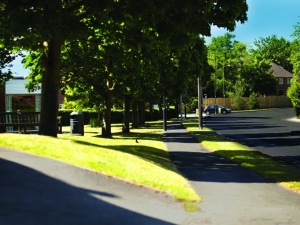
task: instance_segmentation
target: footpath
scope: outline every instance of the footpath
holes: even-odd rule
[[[213,153],[206,150],[190,136],[179,121],[168,125],[163,138],[172,159],[179,170],[188,180],[202,198],[204,202],[198,203],[199,211],[191,213],[184,212],[182,204],[164,193],[160,193],[122,181],[54,160],[3,148],[0,148],[0,225],[31,225],[35,224],[52,225],[63,225],[67,224],[78,225],[103,224],[124,225],[131,224],[167,225],[171,224],[186,225],[193,225],[197,224],[206,225],[249,225],[300,224],[300,195],[286,189],[275,183],[268,181],[259,175]]]

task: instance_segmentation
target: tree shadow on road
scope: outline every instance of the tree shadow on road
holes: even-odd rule
[[[98,191],[94,189],[87,189],[72,185],[33,169],[11,161],[0,159],[0,224],[4,225],[8,224],[12,225],[17,224],[44,224],[42,225],[53,224],[172,224],[167,222],[117,206],[101,199],[102,197],[116,199],[121,197],[108,192]]]

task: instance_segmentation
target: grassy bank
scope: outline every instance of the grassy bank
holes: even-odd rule
[[[242,166],[250,169],[254,171],[275,182],[279,183],[288,188],[295,191],[300,191],[300,172],[290,167],[285,166],[270,157],[241,144],[227,139],[219,135],[211,129],[205,128],[199,131],[198,120],[196,119],[189,118],[184,121],[184,125],[187,129],[189,133],[193,134],[202,146],[220,155],[236,162]]]
[[[69,127],[62,128],[64,133],[55,138],[30,134],[7,134],[9,133],[0,134],[0,146],[1,146],[59,160],[73,165],[78,166],[110,176],[126,180],[141,186],[145,186],[168,193],[178,200],[187,201],[201,201],[201,199],[183,176],[178,171],[170,160],[164,144],[162,141],[162,122],[150,123],[143,127],[138,129],[132,129],[130,134],[121,134],[121,125],[113,125],[112,129],[113,139],[102,138],[98,133],[101,128],[93,128],[86,126],[84,136],[73,136],[69,134]],[[135,140],[138,139],[138,144]]]

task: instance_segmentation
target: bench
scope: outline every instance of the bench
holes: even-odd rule
[[[20,134],[22,129],[23,129],[25,134],[28,127],[32,127],[39,126],[40,124],[40,112],[0,112],[0,127],[18,127],[18,131]],[[61,116],[57,117],[58,133],[62,133]]]

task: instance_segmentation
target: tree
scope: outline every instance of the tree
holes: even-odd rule
[[[294,108],[297,116],[299,116],[300,114],[300,84],[297,78],[295,76],[292,80],[291,86],[288,88],[287,95],[290,98]],[[297,79],[294,79],[295,78]]]
[[[289,59],[293,66],[293,76],[296,81],[299,78],[300,74],[300,53],[299,49],[300,45],[300,23],[298,22],[294,27],[294,32],[292,36],[295,38],[293,42],[291,44],[291,54]]]
[[[290,48],[291,43],[283,38],[283,37],[279,38],[275,35],[274,35],[264,38],[260,37],[259,39],[254,42],[255,48],[251,49],[251,53],[255,55],[259,55],[261,59],[262,58],[268,60],[277,64],[281,66],[288,71],[291,72],[293,71],[293,67],[289,60],[289,58],[291,54],[291,46]]]
[[[252,92],[254,92],[261,95],[275,95],[276,93],[276,84],[277,82],[272,72],[270,70],[269,72],[270,66],[270,61],[262,59],[263,58],[256,58],[256,56],[251,56],[251,60],[244,64],[242,69],[241,70],[241,74],[240,79],[244,82],[245,86],[245,96],[249,96]]]
[[[291,86],[288,88],[287,95],[291,100],[297,116],[299,117],[300,113],[300,85],[299,81],[300,73],[300,54],[299,50],[300,46],[300,23],[298,22],[294,27],[295,30],[292,36],[296,39],[291,43],[291,51],[290,62],[292,63],[293,67],[293,77],[291,82]]]
[[[225,91],[226,96],[232,95],[235,91],[234,87],[236,80],[242,81],[245,85],[245,89],[243,93],[245,96],[249,96],[253,92],[261,95],[265,94],[268,95],[272,95],[276,93],[276,80],[273,74],[269,70],[271,66],[271,60],[267,58],[259,51],[255,51],[252,49],[248,50],[246,44],[233,40],[236,37],[232,34],[227,33],[223,36],[213,38],[211,43],[208,47],[209,51],[209,64],[215,67],[215,75],[211,77],[210,85],[209,85],[211,93],[214,88],[214,78],[216,81],[216,90],[217,96],[222,96],[222,92]]]
[[[205,91],[211,96],[214,96],[214,86],[216,82],[216,92],[217,96],[223,96],[223,83],[225,88],[225,95],[228,96],[234,89],[235,81],[241,79],[241,72],[248,56],[247,48],[245,44],[234,40],[235,36],[234,34],[226,33],[225,35],[213,38],[210,45],[208,45],[208,61],[210,65],[214,68],[214,73],[209,82],[210,83],[206,85],[208,90]]]

